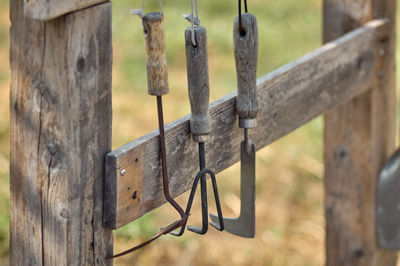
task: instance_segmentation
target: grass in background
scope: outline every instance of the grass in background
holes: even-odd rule
[[[0,79],[0,265],[8,265],[9,245],[9,51],[8,53],[9,45],[9,31],[8,0],[0,0]]]
[[[279,266],[302,265],[322,265],[324,260],[324,239],[322,165],[322,118],[317,118],[305,126],[257,153],[257,225],[256,238],[252,240],[243,239],[211,229],[206,236],[199,236],[188,232],[181,238],[167,236],[135,254],[115,260],[116,265],[224,265],[270,265]],[[114,0],[113,5],[113,50],[114,54],[113,77],[113,148],[118,147],[157,128],[155,98],[147,95],[145,65],[145,54],[142,28],[140,18],[129,16],[129,9],[141,7],[141,0]],[[257,16],[259,27],[259,77],[282,65],[295,59],[319,46],[321,42],[321,0],[297,0],[271,1],[249,0],[249,11]],[[232,38],[232,24],[237,11],[236,1],[201,0],[199,4],[200,23],[208,29],[208,40],[211,100],[215,100],[236,88]],[[183,30],[190,25],[181,16],[190,12],[190,0],[164,1],[165,20],[170,87],[170,94],[164,98],[166,121],[172,121],[190,111],[187,93]],[[9,186],[9,110],[8,49],[9,37],[8,0],[0,0],[0,118],[0,265],[7,265],[9,249],[9,216],[8,212]],[[146,239],[157,231],[159,227],[165,225],[165,218],[175,219],[176,215],[169,206],[163,206],[116,232],[115,249],[121,251]],[[219,175],[218,179],[224,215],[236,217],[239,205],[239,166],[235,165]],[[195,201],[190,223],[200,225],[200,203]],[[157,1],[148,1],[147,11],[158,10]],[[184,194],[177,200],[185,206],[188,195]]]
[[[135,254],[116,260],[116,265],[159,265],[276,265],[321,265],[323,261],[323,236],[322,195],[321,120],[320,117],[294,133],[257,153],[257,231],[255,240],[246,240],[210,229],[206,236],[198,236],[188,231],[182,238],[168,236]],[[114,56],[113,105],[114,110],[113,133],[113,144],[115,148],[157,128],[155,98],[147,95],[143,33],[140,18],[128,16],[129,9],[141,7],[141,1],[118,0],[113,3]],[[284,1],[249,1],[249,11],[257,16],[259,28],[259,58],[258,73],[259,77],[286,63],[291,61],[320,46],[321,40],[321,0],[288,0]],[[199,1],[199,12],[201,23],[208,30],[208,42],[211,100],[215,100],[236,89],[236,82],[233,52],[233,20],[237,12],[236,1]],[[169,69],[170,93],[164,100],[166,121],[172,121],[190,112],[188,99],[184,39],[184,29],[190,25],[181,15],[190,12],[190,1],[167,1],[164,6],[168,65]],[[163,206],[117,231],[115,247],[118,252],[148,238],[157,231],[159,227],[167,224],[164,217],[171,221],[176,218],[176,213],[168,206]],[[239,209],[239,165],[235,166],[218,175],[219,185],[224,214],[228,216],[236,216]],[[200,203],[195,201],[190,224],[200,224]],[[147,11],[158,10],[157,1],[149,1]],[[185,205],[188,197],[187,193],[179,198],[179,202]]]

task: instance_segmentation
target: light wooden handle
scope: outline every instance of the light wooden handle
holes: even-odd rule
[[[202,142],[208,140],[211,130],[211,126],[209,112],[209,83],[208,64],[207,41],[207,33],[205,27],[196,27],[194,30],[196,46],[193,46],[192,41],[192,35],[191,28],[187,28],[185,32],[186,59],[187,65],[188,89],[190,101],[191,109],[190,127],[195,141]]]
[[[256,94],[256,84],[257,76],[256,78],[258,54],[258,27],[256,18],[252,14],[246,13],[241,15],[242,25],[242,29],[240,29],[238,17],[236,17],[234,24],[234,51],[237,74],[238,92],[237,102],[236,105],[239,116],[242,119],[255,119],[258,111],[258,104]]]
[[[168,82],[167,59],[166,61],[165,46],[164,19],[162,14],[158,12],[152,12],[143,16],[142,21],[144,30],[144,34],[145,44],[147,55],[147,70],[148,92],[150,95],[159,96],[166,95],[169,91]]]

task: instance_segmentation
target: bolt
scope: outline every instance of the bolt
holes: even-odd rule
[[[124,169],[121,170],[121,175],[124,176],[126,172],[126,170]]]

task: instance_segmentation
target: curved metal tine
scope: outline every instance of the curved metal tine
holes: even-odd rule
[[[188,226],[187,228],[188,230],[198,234],[203,234],[207,233],[208,229],[208,210],[207,195],[206,174],[210,174],[213,172],[209,169],[204,168],[206,169],[200,170],[196,176],[196,178],[200,177],[201,179],[201,196],[202,216],[202,226],[201,228],[194,226]]]
[[[210,174],[212,182],[214,194],[215,201],[218,215],[219,224],[218,224],[214,222],[210,222],[210,225],[214,227],[216,229],[220,231],[224,231],[224,221],[223,217],[222,210],[219,197],[217,184],[215,175],[212,171]]]
[[[194,198],[199,180],[200,180],[201,175],[197,174],[195,178],[193,184],[189,198],[186,209],[185,213],[187,216],[191,213],[190,212]],[[177,236],[182,236],[185,230],[187,223],[188,219],[187,219],[181,228],[179,232],[174,231],[169,233],[172,235]]]

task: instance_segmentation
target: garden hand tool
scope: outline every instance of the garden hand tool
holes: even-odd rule
[[[165,140],[162,99],[162,96],[168,94],[169,90],[168,83],[168,79],[167,64],[165,52],[165,44],[164,23],[163,12],[152,12],[142,16],[141,15],[144,30],[145,44],[147,55],[147,70],[148,92],[149,94],[157,97],[158,120],[159,124],[161,164],[163,181],[163,187],[165,198],[176,210],[180,215],[181,219],[164,228],[151,239],[133,248],[108,258],[114,258],[122,256],[135,251],[147,245],[161,236],[169,233],[178,228],[183,226],[186,222],[188,217],[182,208],[170,195],[169,188],[169,181],[167,167]],[[162,10],[161,4],[159,1],[161,10]]]
[[[383,168],[379,176],[377,191],[377,208],[376,212],[377,230],[381,247],[387,249],[396,250],[400,250],[400,148],[390,158]]]
[[[246,13],[241,15],[241,5],[239,0],[239,16],[235,18],[234,27],[234,50],[237,73],[238,87],[238,93],[236,106],[239,116],[239,127],[244,129],[244,140],[241,144],[241,182],[240,195],[241,199],[240,214],[238,218],[224,218],[225,230],[233,234],[244,237],[251,238],[255,237],[255,145],[250,138],[249,133],[249,129],[256,127],[256,117],[258,109],[258,104],[256,94],[256,79],[258,48],[258,38],[257,19],[251,14],[247,13],[247,4],[245,0]],[[211,219],[216,222],[216,216],[211,213]]]
[[[196,27],[192,24],[191,28],[186,29],[185,34],[185,40],[187,63],[188,87],[191,108],[190,127],[193,137],[193,141],[198,142],[199,150],[199,155],[200,171],[196,176],[191,190],[185,214],[189,215],[199,180],[200,180],[202,215],[202,227],[188,226],[188,230],[200,234],[205,234],[208,230],[208,209],[206,179],[206,174],[210,175],[212,182],[214,194],[218,215],[218,222],[210,224],[218,230],[223,231],[224,227],[223,217],[219,199],[217,184],[215,174],[211,170],[206,168],[205,151],[205,142],[209,140],[209,135],[211,131],[211,125],[209,115],[209,81],[208,70],[207,47],[207,33],[205,27]],[[173,235],[180,236],[184,233],[186,222],[179,232],[172,232]]]

